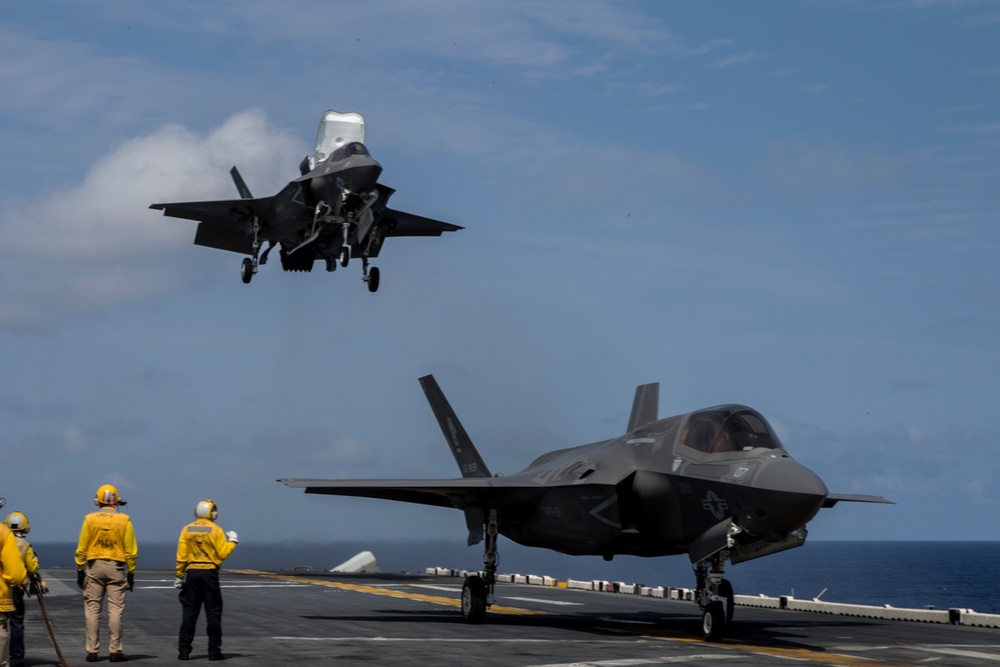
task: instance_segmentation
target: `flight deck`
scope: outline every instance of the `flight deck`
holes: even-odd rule
[[[338,574],[307,572],[261,572],[224,570],[221,576],[225,603],[223,652],[231,665],[317,664],[403,666],[607,667],[676,664],[776,665],[987,665],[1000,663],[1000,629],[865,618],[738,605],[726,639],[718,644],[702,641],[701,615],[695,602],[625,594],[609,594],[552,586],[498,583],[498,598],[482,625],[464,623],[459,609],[462,578],[414,574]],[[124,648],[130,662],[151,665],[177,664],[177,633],[182,615],[172,570],[138,570],[125,609]],[[47,569],[42,572],[51,590],[43,601],[67,665],[81,665],[85,656],[83,600],[72,569]],[[26,616],[26,665],[59,665],[36,600],[28,598]],[[207,660],[207,641],[201,616],[191,660]],[[108,662],[106,625],[102,619],[102,646],[99,662]]]

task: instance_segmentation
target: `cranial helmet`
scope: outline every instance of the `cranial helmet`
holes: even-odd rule
[[[114,506],[127,504],[120,497],[118,491],[113,485],[105,484],[98,489],[95,495],[94,504],[98,506]]]
[[[30,524],[28,518],[23,513],[15,511],[9,514],[5,519],[5,523],[11,531],[27,534],[30,530]]]
[[[209,519],[214,521],[218,515],[218,511],[216,503],[210,499],[206,499],[199,502],[196,507],[195,514],[196,518],[203,519]]]

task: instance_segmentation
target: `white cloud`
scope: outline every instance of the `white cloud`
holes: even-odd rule
[[[580,61],[594,59],[596,51],[642,53],[678,51],[677,38],[651,17],[603,0],[586,0],[567,5],[516,1],[500,4],[448,0],[414,3],[403,0],[374,0],[368,3],[302,7],[301,12],[289,9],[303,3],[248,2],[241,4],[238,17],[227,8],[205,7],[198,3],[197,19],[190,21],[190,12],[179,13],[170,8],[157,15],[147,11],[133,19],[186,33],[193,31],[227,37],[235,32],[254,42],[311,45],[322,43],[327,53],[356,55],[359,49],[366,49],[373,61],[403,53],[459,61],[465,66],[470,61],[562,76],[577,71]],[[330,25],[342,26],[336,38],[331,39]],[[308,12],[313,20],[300,20],[304,12]]]
[[[5,273],[0,290],[0,327],[28,328],[172,289],[189,282],[192,277],[178,267],[183,248],[193,242],[194,222],[168,219],[147,207],[153,202],[230,198],[237,197],[228,173],[233,164],[242,164],[244,177],[259,194],[272,194],[291,177],[305,148],[288,133],[269,124],[262,112],[248,111],[236,114],[204,136],[173,124],[127,142],[94,163],[81,183],[64,191],[56,191],[39,201],[5,202],[0,205],[0,230],[6,242],[0,250],[0,272]]]
[[[746,53],[729,56],[707,66],[710,69],[722,69],[742,65],[766,58],[765,54],[757,52],[748,52]]]
[[[775,193],[799,197],[857,194],[897,185],[903,169],[902,162],[893,155],[865,150],[852,150],[832,142],[778,141],[772,144],[768,153],[756,170],[759,177],[769,184]]]
[[[698,47],[684,51],[682,54],[684,56],[703,55],[713,51],[721,47],[733,45],[734,41],[732,39],[719,38],[715,39],[711,39]]]
[[[987,485],[980,480],[973,480],[966,483],[965,487],[967,494],[979,504],[988,506],[996,503],[987,490]]]

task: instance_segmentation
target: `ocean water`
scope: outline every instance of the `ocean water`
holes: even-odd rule
[[[791,595],[806,600],[822,594],[823,601],[916,608],[964,608],[983,613],[1000,613],[1000,542],[866,542],[810,541],[801,547],[726,568],[737,594]],[[332,568],[364,550],[373,551],[382,572],[421,572],[429,566],[472,570],[482,568],[482,546],[469,547],[462,541],[441,541],[418,542],[241,544],[225,564],[230,568],[290,570],[307,565],[317,571]],[[694,573],[686,556],[657,558],[617,557],[609,563],[598,557],[567,556],[544,550],[526,548],[501,539],[499,570],[506,573],[547,575],[561,579],[600,579],[653,586],[693,587]],[[168,544],[140,544],[139,568],[172,568],[176,545]],[[73,566],[74,544],[35,544],[44,568]]]

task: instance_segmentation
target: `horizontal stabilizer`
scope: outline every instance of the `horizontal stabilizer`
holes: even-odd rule
[[[392,237],[405,236],[439,236],[445,232],[457,231],[465,228],[460,226],[392,209],[386,208],[379,224],[387,229],[386,236]]]
[[[198,224],[194,241],[196,245],[248,254],[253,254],[253,246],[252,239],[243,231],[226,226],[202,222]]]
[[[858,494],[828,494],[822,508],[831,508],[838,502],[857,502],[886,504],[896,504],[896,503],[881,496]]]
[[[428,375],[418,379],[423,389],[447,442],[462,473],[463,477],[470,478],[491,477],[490,472],[452,408],[432,375]]]
[[[659,382],[637,386],[636,390],[632,410],[626,432],[631,432],[640,427],[657,420],[658,416],[659,392]]]

